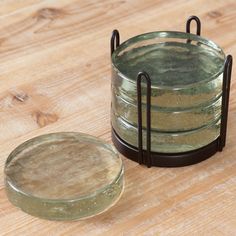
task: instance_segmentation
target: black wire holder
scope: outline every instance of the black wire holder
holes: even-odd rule
[[[138,148],[124,141],[116,132],[112,126],[112,140],[117,149],[125,156],[130,159],[148,167],[154,166],[165,167],[177,167],[195,164],[204,160],[210,157],[219,151],[221,152],[225,146],[226,142],[227,126],[229,102],[231,75],[233,59],[231,55],[228,55],[225,60],[223,73],[222,94],[221,115],[220,134],[217,139],[205,146],[191,151],[179,153],[166,153],[152,152],[151,149],[151,80],[147,72],[143,71],[139,72],[137,76],[137,87],[138,131]],[[146,82],[146,135],[147,133],[146,142],[146,149],[144,151],[142,134],[143,130],[142,119],[142,104],[141,83],[144,78]],[[186,23],[186,33],[190,33],[190,27],[193,20],[196,22],[196,34],[200,36],[201,32],[201,20],[196,16],[190,16]],[[118,30],[114,30],[111,39],[111,56],[120,44],[120,36]]]

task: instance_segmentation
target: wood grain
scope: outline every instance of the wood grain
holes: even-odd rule
[[[100,137],[111,142],[110,129],[110,60],[109,43],[111,31],[115,28],[120,30],[122,42],[132,36],[146,32],[158,30],[184,30],[186,18],[190,15],[198,15],[202,21],[202,35],[211,39],[223,47],[226,53],[236,56],[236,0],[197,0],[193,1],[183,0],[166,1],[162,0],[122,0],[118,1],[108,0],[59,0],[23,0],[2,0],[0,4],[0,149],[0,235],[41,235],[45,236],[64,235],[124,235],[128,236],[145,235],[215,235],[236,236],[236,144],[236,103],[235,62],[233,68],[227,141],[226,149],[208,160],[193,166],[181,168],[154,168],[148,169],[124,158],[126,185],[125,191],[119,203],[106,213],[84,221],[72,222],[51,222],[31,217],[9,204],[4,191],[3,172],[4,162],[12,149],[29,138],[45,133],[59,131],[80,131]]]

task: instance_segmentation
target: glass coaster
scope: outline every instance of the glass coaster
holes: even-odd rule
[[[165,132],[178,132],[194,130],[210,124],[215,121],[219,119],[221,115],[221,109],[222,101],[221,97],[214,102],[203,106],[195,107],[190,109],[176,110],[172,110],[161,108],[155,106],[151,106],[151,129],[156,131]],[[124,120],[133,125],[138,126],[138,105],[127,101],[120,96],[113,93],[112,96],[112,102],[111,109],[113,113],[120,117]],[[143,127],[146,128],[146,107],[144,104],[142,107],[142,113]]]
[[[216,140],[220,133],[220,119],[208,125],[195,130],[179,132],[160,132],[151,130],[151,151],[161,153],[178,153],[190,151],[203,147],[208,144]],[[120,117],[115,114],[111,112],[112,124],[113,128],[120,137],[127,143],[135,147],[138,147],[138,129],[136,125],[132,125]],[[146,151],[146,131],[144,128],[143,133],[143,147]]]
[[[101,140],[86,134],[71,132],[62,132],[43,135],[27,141],[16,148],[9,156],[5,165],[5,188],[10,202],[24,211],[34,216],[54,220],[73,220],[85,218],[93,216],[105,211],[117,202],[122,193],[124,185],[123,174],[124,173],[122,161],[115,149],[110,145]]]

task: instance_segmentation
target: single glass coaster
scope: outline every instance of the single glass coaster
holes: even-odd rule
[[[196,129],[206,126],[219,119],[221,115],[221,109],[222,101],[221,97],[212,103],[208,104],[204,106],[194,107],[190,109],[177,110],[175,111],[154,106],[151,107],[151,130],[163,132],[177,132],[188,131]],[[138,109],[137,105],[127,101],[120,96],[113,93],[112,96],[112,106],[111,108],[113,113],[120,117],[124,120],[133,125],[138,126]],[[144,104],[142,107],[142,113],[143,127],[146,128],[146,107]]]
[[[220,133],[220,119],[208,125],[195,130],[180,132],[160,132],[151,130],[151,152],[168,153],[178,153],[190,151],[203,147],[208,144],[216,140]],[[127,143],[134,147],[138,147],[138,129],[136,125],[132,125],[120,117],[113,113],[111,113],[112,122],[112,126],[116,133]],[[143,131],[143,149],[146,150],[146,128]]]
[[[16,148],[9,156],[5,165],[5,188],[10,202],[25,212],[37,217],[53,220],[77,220],[93,216],[103,212],[108,209],[118,201],[123,191],[124,186],[123,173],[124,173],[122,161],[115,149],[110,145],[99,139],[85,134],[73,132],[62,132],[43,135],[27,141]]]

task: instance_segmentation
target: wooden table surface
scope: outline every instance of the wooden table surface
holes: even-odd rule
[[[210,235],[236,235],[236,75],[235,65],[233,70],[227,140],[227,145],[223,152],[197,165],[181,168],[147,168],[124,158],[126,186],[122,198],[112,209],[98,216],[83,221],[71,222],[55,222],[38,219],[26,214],[10,204],[7,199],[4,189],[3,166],[8,155],[17,145],[30,138],[44,133],[63,131],[76,131],[85,132],[111,142],[110,125],[110,32],[115,28],[120,30],[122,42],[132,36],[146,32],[158,30],[185,30],[185,21],[189,15],[198,15],[202,22],[202,35],[211,39],[224,48],[226,54],[236,55],[236,0],[197,0],[193,1],[185,0],[168,1],[164,0],[121,0],[117,1],[109,0],[86,1],[78,0],[1,0],[0,5],[0,199],[0,235],[34,236],[74,235],[78,236],[89,235],[125,235],[129,236],[144,235]]]

